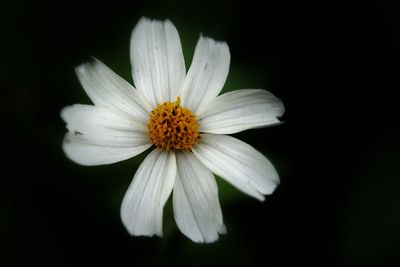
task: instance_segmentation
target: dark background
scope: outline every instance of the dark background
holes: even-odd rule
[[[399,8],[389,1],[343,1],[266,1],[263,5],[250,2],[209,1],[183,2],[175,1],[141,2],[16,1],[2,4],[1,29],[1,76],[2,168],[0,194],[0,266],[150,266],[175,266],[250,265],[283,266],[290,264],[313,266],[400,266],[400,197],[398,92],[399,88]],[[90,103],[74,75],[74,67],[94,55],[130,82],[129,41],[132,28],[142,15],[159,19],[169,18],[176,26],[181,36],[188,67],[199,33],[229,42],[232,59],[226,90],[245,88],[266,88],[283,100],[286,107],[283,125],[240,133],[235,135],[263,152],[276,166],[281,176],[281,185],[263,204],[240,193],[219,179],[221,204],[228,233],[215,243],[206,245],[193,243],[178,231],[172,216],[170,202],[165,209],[164,238],[130,237],[119,219],[119,209],[122,198],[143,156],[112,165],[93,167],[81,167],[66,159],[60,146],[66,128],[58,115],[62,107],[75,103]]]

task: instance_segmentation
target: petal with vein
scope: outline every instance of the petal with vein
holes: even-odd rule
[[[274,190],[279,182],[279,177],[275,169],[266,157],[249,145],[235,138],[225,135],[203,134],[200,143],[193,147],[193,152],[198,159],[214,173],[223,178],[242,191],[260,200],[264,200],[264,195],[271,194]]]
[[[138,23],[132,33],[130,51],[133,78],[136,88],[142,92],[153,109],[158,104],[168,101],[175,101],[178,96],[180,88],[186,73],[183,55],[179,35],[175,27],[169,20],[163,21],[151,20],[143,17]]]
[[[263,90],[249,89],[243,89],[226,93],[210,101],[206,107],[206,111],[201,114],[198,114],[202,132],[218,134],[230,134],[235,133],[249,129],[263,127],[279,123],[278,117],[283,115],[284,109],[283,103],[277,98],[267,91]]]
[[[124,197],[121,208],[121,217],[123,223],[131,235],[137,235],[150,236],[155,235],[162,236],[162,226],[163,208],[172,190],[176,175],[176,161],[175,154],[171,152],[167,152],[155,149],[144,160],[137,171]]]
[[[219,233],[225,233],[225,227],[223,223],[222,214],[218,198],[218,188],[213,174],[190,152],[177,153],[177,175],[173,191],[173,206],[175,219],[180,230],[193,241],[202,243],[204,242],[209,243],[218,240]]]
[[[116,111],[109,108],[78,104],[66,107],[61,112],[61,116],[67,124],[66,126],[69,131],[64,138],[63,148],[67,156],[73,161],[82,165],[98,165],[114,163],[120,161],[133,157],[146,150],[152,145],[147,135],[145,127],[137,123],[125,113]]]
[[[228,45],[224,42],[217,42],[210,38],[204,37],[201,36],[196,46],[192,63],[186,77],[182,91],[182,103],[196,113],[200,111],[203,105],[218,95],[222,89],[228,75],[230,62],[230,54]]]
[[[117,110],[122,111],[131,116],[136,120],[146,126],[150,110],[146,108],[145,102],[136,89],[126,81],[115,73],[100,61],[94,57],[93,61],[82,64],[75,69],[76,73],[84,89],[92,101],[97,106],[108,107]]]

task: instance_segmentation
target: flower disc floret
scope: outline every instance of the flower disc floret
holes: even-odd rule
[[[148,125],[148,133],[153,144],[159,149],[169,151],[181,150],[190,151],[195,143],[196,144],[200,137],[199,134],[199,125],[195,114],[189,109],[180,105],[180,98],[179,96],[175,102],[166,102],[158,105],[150,114]]]

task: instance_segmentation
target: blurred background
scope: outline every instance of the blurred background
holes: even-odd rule
[[[290,264],[313,266],[400,266],[400,197],[398,92],[399,88],[399,8],[390,1],[264,1],[261,5],[251,1],[166,1],[11,1],[2,3],[0,76],[1,80],[2,168],[0,195],[0,266],[256,266],[284,266]],[[257,148],[273,162],[281,176],[281,185],[263,204],[241,193],[218,178],[220,200],[228,233],[212,244],[195,244],[180,233],[174,221],[170,201],[164,209],[164,238],[131,237],[122,225],[119,215],[120,204],[134,174],[145,155],[112,165],[93,167],[82,167],[66,159],[61,148],[65,127],[59,115],[62,107],[76,103],[90,104],[74,73],[74,67],[94,56],[130,82],[129,42],[132,29],[141,16],[159,19],[170,19],[179,30],[188,68],[200,32],[217,40],[227,40],[231,53],[231,69],[224,91],[245,88],[265,88],[283,100],[286,107],[283,125],[244,132],[234,135]]]

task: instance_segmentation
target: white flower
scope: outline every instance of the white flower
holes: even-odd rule
[[[272,193],[279,182],[279,177],[274,167],[264,156],[249,145],[235,138],[226,135],[249,129],[262,127],[278,123],[284,109],[282,102],[265,90],[242,89],[218,96],[228,75],[230,60],[229,48],[225,42],[217,42],[209,38],[201,36],[197,44],[191,66],[186,74],[178,31],[170,21],[158,21],[142,18],[133,31],[130,49],[134,87],[120,77],[97,59],[77,67],[76,72],[81,83],[94,105],[77,104],[63,108],[61,116],[67,124],[68,131],[63,144],[64,151],[71,160],[81,165],[97,165],[115,163],[138,155],[151,147],[155,147],[140,165],[122,202],[121,219],[131,235],[162,236],[162,225],[163,207],[173,191],[173,207],[175,219],[180,230],[194,242],[214,242],[225,230],[218,195],[218,189],[213,173],[221,177],[245,193],[260,200],[264,200],[264,196]]]

